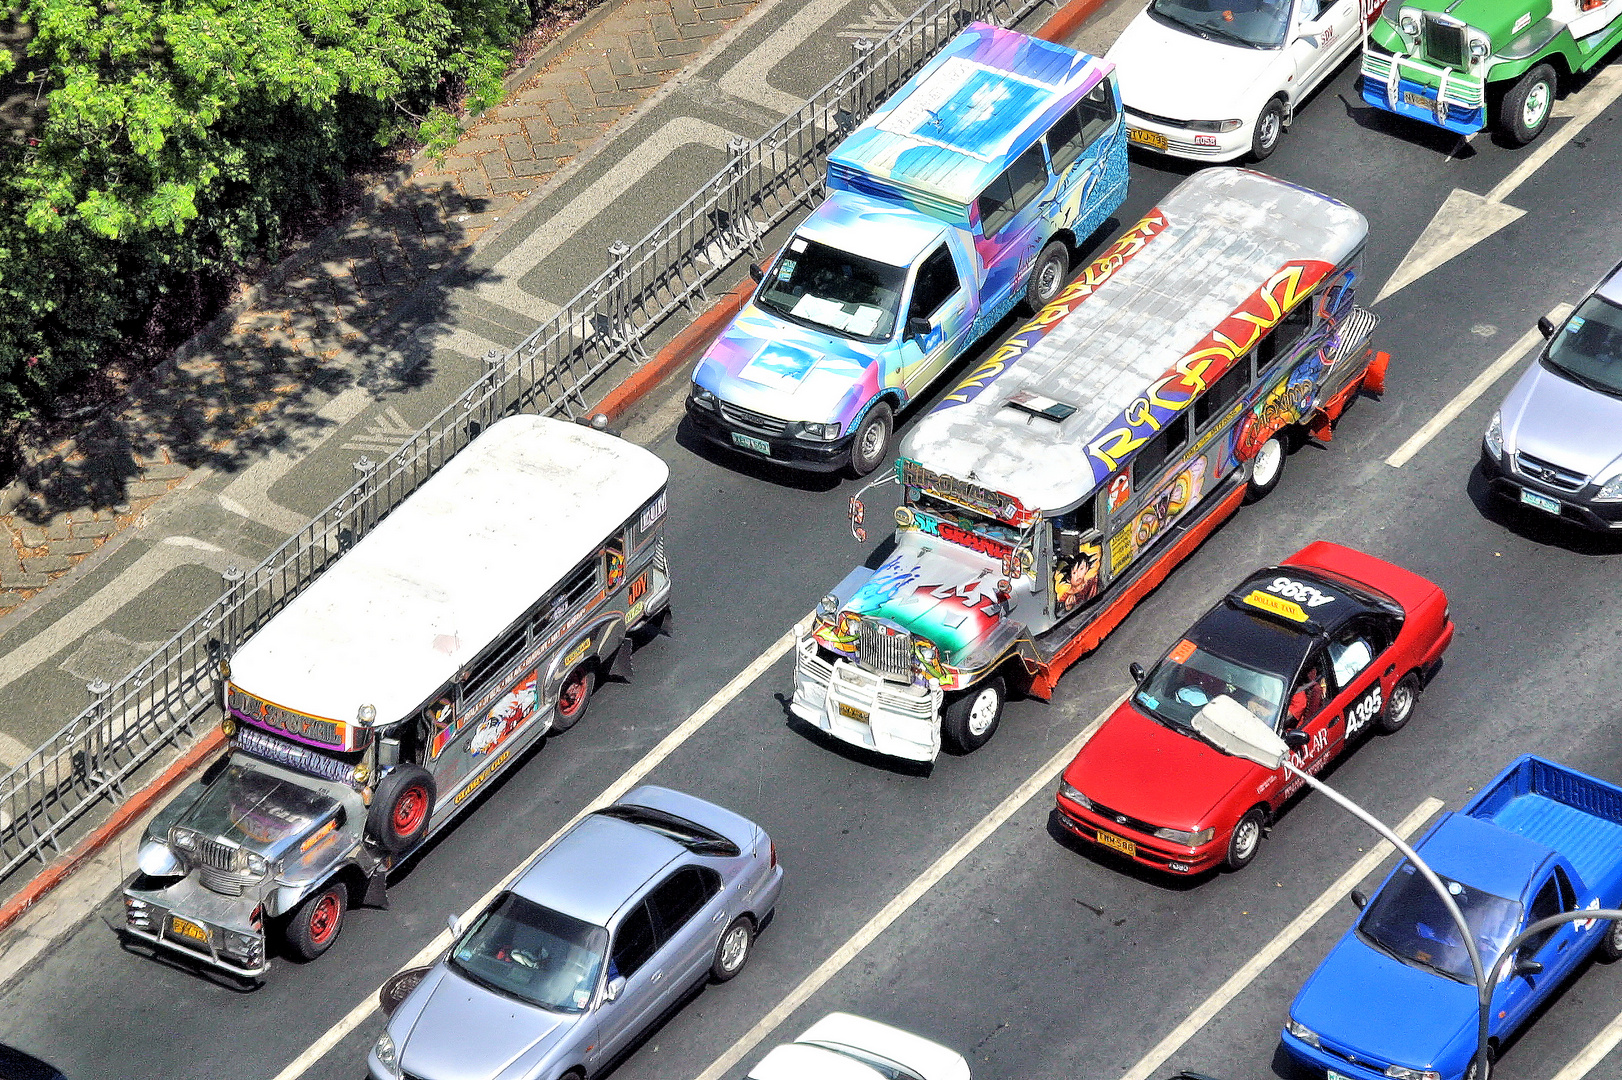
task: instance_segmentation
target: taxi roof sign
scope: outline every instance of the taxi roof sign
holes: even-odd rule
[[[1253,590],[1240,599],[1243,603],[1296,622],[1306,624],[1309,620],[1309,616],[1300,604],[1257,590]]]

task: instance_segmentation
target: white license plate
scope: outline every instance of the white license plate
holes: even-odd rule
[[[1415,92],[1403,91],[1402,96],[1404,103],[1410,106],[1434,111],[1436,104],[1436,99]]]
[[[767,441],[736,432],[731,432],[731,438],[735,445],[757,452],[763,455],[770,456],[770,446]]]
[[[1326,1070],[1326,1080],[1354,1080],[1354,1078],[1339,1073],[1332,1069]]]
[[[1523,489],[1520,496],[1521,502],[1552,514],[1560,514],[1562,505],[1556,500],[1535,492]]]

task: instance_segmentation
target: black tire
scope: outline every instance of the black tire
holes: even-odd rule
[[[893,411],[887,402],[879,402],[872,406],[857,424],[851,443],[849,473],[856,479],[864,478],[884,464],[887,459],[893,431]]]
[[[1393,734],[1401,730],[1411,719],[1417,704],[1420,691],[1420,684],[1416,675],[1410,672],[1397,682],[1377,722],[1380,731],[1386,734]]]
[[[999,724],[1007,694],[1005,682],[1001,676],[995,676],[968,689],[948,696],[942,708],[941,728],[943,739],[959,752],[966,754],[978,749],[991,739]]]
[[[742,971],[752,953],[752,943],[756,932],[754,924],[748,915],[740,915],[732,921],[720,938],[710,972],[712,982],[723,983],[731,980]]]
[[[1485,1076],[1481,1080],[1490,1080],[1491,1074],[1495,1071],[1493,1067],[1497,1059],[1497,1048],[1495,1044],[1489,1043],[1486,1054],[1488,1065]],[[1478,1064],[1473,1055],[1472,1059],[1464,1075],[1464,1080],[1477,1080]]]
[[[1257,502],[1273,491],[1278,485],[1283,473],[1287,456],[1287,447],[1282,431],[1268,439],[1257,451],[1251,462],[1251,475],[1248,481],[1245,499],[1247,503]]]
[[[1504,95],[1499,104],[1497,126],[1502,136],[1513,146],[1523,146],[1533,141],[1544,130],[1552,113],[1557,86],[1557,76],[1553,67],[1547,64],[1538,64],[1523,74]]]
[[[1263,106],[1254,124],[1251,156],[1253,161],[1260,162],[1267,159],[1276,150],[1284,132],[1285,122],[1285,105],[1279,98],[1272,98]]]
[[[1254,807],[1243,816],[1231,835],[1224,864],[1232,871],[1242,870],[1254,860],[1260,849],[1265,835],[1266,814],[1262,807]]]
[[[340,932],[347,907],[347,889],[342,882],[332,881],[309,896],[295,908],[284,930],[284,938],[293,958],[305,961],[315,960],[331,947]]]
[[[1604,930],[1598,949],[1599,956],[1604,963],[1613,963],[1622,959],[1622,921],[1612,921]]]
[[[376,787],[367,816],[367,835],[384,850],[397,855],[413,849],[424,837],[430,825],[436,798],[435,782],[427,770],[419,765],[406,763],[393,767]]]
[[[568,731],[578,724],[587,714],[597,683],[596,665],[588,662],[574,669],[560,684],[558,700],[554,710],[553,723],[548,733],[556,734]]]
[[[1068,247],[1061,241],[1052,241],[1042,249],[1033,267],[1024,295],[1024,302],[1032,314],[1039,312],[1056,298],[1064,289],[1068,276],[1070,258]]]

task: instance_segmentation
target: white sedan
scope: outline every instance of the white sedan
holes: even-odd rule
[[[969,1080],[970,1072],[965,1058],[953,1050],[891,1026],[849,1014],[835,1012],[814,1024],[793,1042],[775,1047],[748,1073],[750,1080]]]
[[[1131,143],[1173,156],[1217,162],[1233,160],[1247,154],[1259,162],[1272,154],[1298,103],[1360,47],[1361,19],[1375,17],[1384,0],[1151,0],[1107,52],[1117,68]]]

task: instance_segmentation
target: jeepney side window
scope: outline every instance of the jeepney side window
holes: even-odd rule
[[[1133,461],[1133,489],[1140,491],[1149,484],[1167,460],[1171,458],[1188,442],[1188,414],[1183,412],[1176,415],[1161,432],[1140,449]]]
[[[618,586],[625,574],[627,557],[630,546],[630,531],[628,527],[619,535],[608,541],[603,548],[605,589],[610,592]]]
[[[438,698],[421,712],[420,747],[431,748],[431,753],[436,754],[442,747],[439,737],[446,727],[452,722],[455,712],[451,696],[447,694]],[[413,747],[411,754],[402,753],[402,760],[418,762],[425,761],[429,755],[418,753],[419,747]]]
[[[1095,521],[1096,501],[1095,495],[1070,512],[1051,518],[1053,565],[1053,594],[1056,616],[1063,616],[1098,596],[1102,558],[1102,538]]]
[[[1301,338],[1312,325],[1316,299],[1312,297],[1300,302],[1286,314],[1270,335],[1276,356],[1286,354]]]
[[[948,300],[959,292],[961,283],[950,253],[943,243],[932,252],[920,267],[914,287],[907,318],[929,318]]]
[[[1038,141],[1020,155],[1008,168],[991,182],[977,200],[981,224],[981,237],[992,237],[1013,220],[1017,213],[1039,197],[1046,187],[1048,176],[1042,144]]]
[[[502,637],[490,651],[473,665],[463,685],[462,696],[464,704],[478,699],[496,683],[507,677],[511,666],[525,650],[529,640],[529,620],[526,619]]]
[[[1214,420],[1220,420],[1250,382],[1250,365],[1247,359],[1242,358],[1196,400],[1194,408],[1194,424],[1197,429],[1203,429]]]

